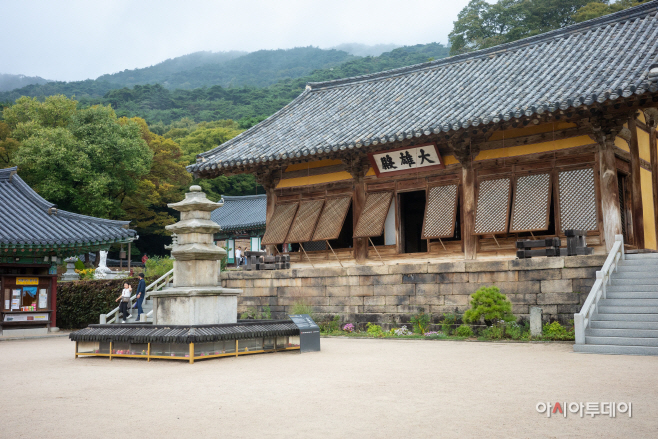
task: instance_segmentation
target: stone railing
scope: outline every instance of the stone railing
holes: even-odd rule
[[[618,261],[625,259],[623,240],[623,235],[615,235],[615,242],[601,270],[596,272],[596,280],[590,291],[590,292],[580,312],[574,314],[574,320],[575,340],[576,344],[585,344],[585,332],[593,315],[597,312],[598,300],[606,298],[606,286],[610,283],[612,273],[617,271]]]

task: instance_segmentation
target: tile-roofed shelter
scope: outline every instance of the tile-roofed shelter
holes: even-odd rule
[[[290,260],[302,263],[324,254],[363,263],[407,257],[451,259],[514,258],[517,239],[563,236],[566,229],[587,230],[587,241],[598,253],[611,249],[616,234],[623,234],[629,249],[657,249],[658,214],[658,156],[655,127],[658,120],[658,1],[650,1],[634,8],[522,40],[458,56],[379,73],[320,83],[309,83],[301,95],[271,117],[225,143],[200,155],[188,171],[201,178],[252,172],[267,191],[267,228],[263,241],[271,253],[291,250],[289,244],[299,244],[300,250]],[[325,249],[305,253],[304,248]]]
[[[215,243],[222,247],[226,247],[228,252],[227,264],[237,264],[236,255],[236,249],[243,246],[254,251],[260,251],[261,245],[261,239],[265,231],[266,224],[267,194],[260,195],[238,196],[222,196],[223,206],[217,209],[211,213],[211,219],[221,227],[221,231],[214,235]]]
[[[260,195],[242,196],[222,196],[224,205],[211,213],[211,219],[222,227],[222,233],[258,230],[264,229],[266,224],[266,216],[267,198],[265,193]]]
[[[136,232],[128,228],[130,221],[115,221],[76,214],[57,209],[56,205],[44,199],[29,187],[17,174],[17,167],[0,170],[0,248],[3,253],[16,249],[19,253],[35,253],[53,251],[61,255],[80,254],[89,249],[100,249],[114,243],[123,243],[134,237]]]
[[[114,221],[66,212],[41,197],[18,176],[17,167],[0,169],[0,297],[0,331],[17,330],[40,331],[56,324],[57,260],[91,251],[107,250],[111,244],[131,242],[136,236],[136,231],[129,229],[129,221]]]

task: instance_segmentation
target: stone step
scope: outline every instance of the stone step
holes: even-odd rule
[[[642,276],[626,278],[621,278],[614,275],[611,282],[610,286],[616,286],[639,285],[654,285],[658,286],[658,277],[652,276]]]
[[[625,254],[626,260],[633,260],[652,259],[658,259],[658,253],[646,253],[628,254],[629,253]]]
[[[646,321],[632,321],[628,320],[612,321],[608,321],[592,320],[589,325],[591,329],[635,329],[658,330],[658,321],[654,322]]]
[[[658,259],[648,259],[644,260],[636,259],[634,260],[622,260],[618,261],[619,268],[623,267],[648,266],[653,267],[658,266]]]
[[[646,329],[614,328],[616,329],[604,328],[588,328],[586,332],[586,336],[597,337],[607,337],[630,338],[653,338],[658,339],[658,330]]]
[[[650,314],[652,313],[638,313],[634,314],[630,313],[602,313],[599,309],[599,312],[592,321],[621,321],[644,322],[658,322],[658,313]]]
[[[607,291],[607,299],[658,299],[658,292],[615,292]]]
[[[658,347],[658,338],[648,337],[609,337],[587,336],[586,334],[585,340],[586,344],[597,345],[606,345],[629,346],[647,346]]]
[[[658,299],[634,299],[626,298],[622,299],[610,298],[605,299],[601,299],[599,302],[599,306],[606,307],[644,307],[654,307],[658,309]]]
[[[613,280],[620,279],[658,279],[658,265],[654,267],[634,267],[625,267],[619,270],[615,273],[613,273],[612,278]],[[640,271],[627,270],[627,268],[646,268],[646,270]]]
[[[606,291],[611,292],[658,292],[658,285],[627,284],[629,285],[609,285],[606,287]]]
[[[658,306],[644,306],[640,307],[634,306],[601,306],[600,304],[598,312],[599,315],[606,314],[658,314]]]
[[[574,352],[582,353],[605,354],[628,355],[658,355],[658,347],[642,346],[630,346],[608,345],[574,344]]]

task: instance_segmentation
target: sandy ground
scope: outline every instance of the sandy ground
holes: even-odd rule
[[[174,437],[319,438],[402,438],[457,437],[461,438],[616,437],[634,438],[655,437],[658,433],[658,357],[573,354],[569,344],[530,344],[424,341],[322,339],[322,353],[300,354],[292,352],[200,361],[192,365],[183,362],[93,358],[73,359],[74,343],[62,338],[0,342],[0,438],[96,438],[115,437],[164,438]],[[618,413],[617,417],[548,417],[535,411],[538,401],[585,402],[632,402],[633,418]]]

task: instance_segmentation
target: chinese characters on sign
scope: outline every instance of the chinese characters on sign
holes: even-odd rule
[[[394,173],[415,172],[421,169],[432,167],[441,168],[445,167],[435,145],[431,144],[419,146],[370,154],[370,159],[377,175]]]
[[[632,417],[632,403],[628,403],[622,402],[618,403],[610,402],[591,402],[583,403],[573,402],[569,403],[565,402],[556,402],[554,405],[549,402],[539,402],[536,406],[537,413],[546,413],[547,417],[551,418],[551,415],[567,417],[568,413],[582,417],[587,416],[595,417],[597,415],[608,416],[612,418],[616,417],[616,413],[628,414],[628,417]]]

